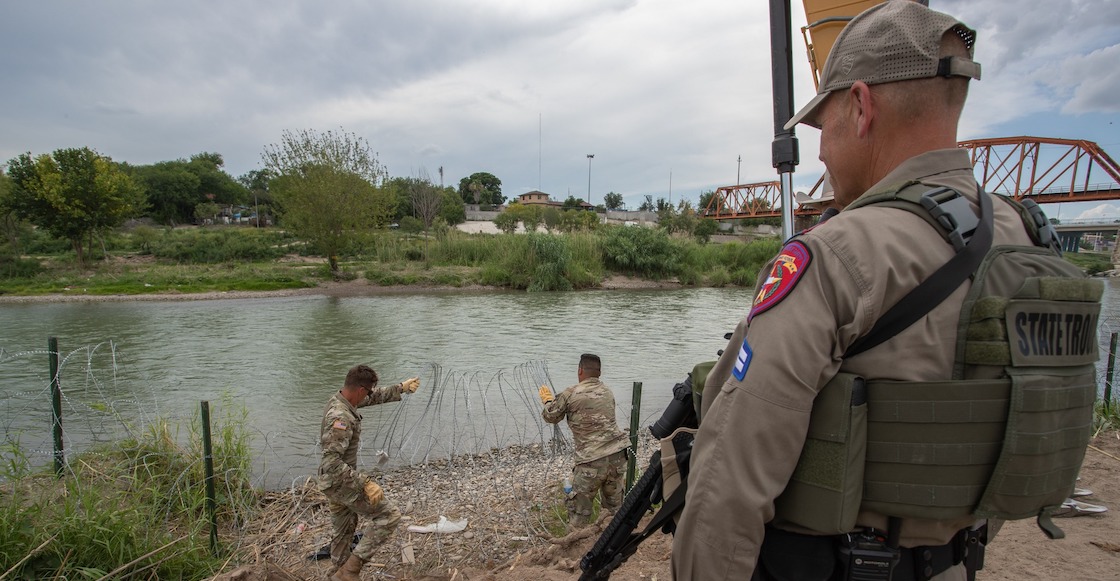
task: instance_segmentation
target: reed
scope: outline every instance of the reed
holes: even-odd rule
[[[134,578],[145,579],[206,579],[220,570],[226,559],[210,553],[201,447],[196,420],[190,427],[187,446],[177,444],[177,429],[159,420],[141,434],[104,447],[92,449],[70,460],[62,478],[32,469],[16,441],[3,446],[2,474],[5,478],[0,495],[0,577],[20,579]],[[249,486],[250,470],[249,438],[243,428],[246,411],[227,402],[216,409],[233,411],[212,417],[215,471],[219,523],[227,531],[245,523],[259,504],[258,494]],[[231,546],[225,545],[220,550],[228,555]]]

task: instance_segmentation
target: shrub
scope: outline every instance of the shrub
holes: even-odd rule
[[[610,227],[603,242],[604,260],[607,266],[621,272],[629,273],[656,279],[671,275],[677,272],[680,258],[680,249],[674,245],[666,233],[659,230],[640,227],[618,227]]]

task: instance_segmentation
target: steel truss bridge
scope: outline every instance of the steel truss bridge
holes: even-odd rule
[[[1120,199],[1120,166],[1095,143],[1090,141],[1022,136],[961,141],[957,145],[968,150],[975,169],[977,180],[985,190],[1018,199],[1031,199],[1039,203],[1075,202]],[[781,194],[779,181],[718,187],[708,205],[701,212],[704,216],[718,220],[772,217],[781,217]],[[794,209],[794,217],[819,215],[822,208],[801,206]],[[808,194],[814,197],[822,189],[821,178]]]

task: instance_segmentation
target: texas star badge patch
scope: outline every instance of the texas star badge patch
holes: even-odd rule
[[[789,243],[783,248],[773,264],[770,274],[760,287],[755,299],[748,320],[764,312],[782,300],[793,288],[810,263],[812,258],[809,249],[799,241],[794,241]]]

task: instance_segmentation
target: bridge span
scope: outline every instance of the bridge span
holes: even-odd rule
[[[977,180],[987,191],[1019,199],[1031,199],[1040,204],[1120,199],[1120,166],[1097,144],[1092,141],[1024,136],[960,141],[957,145],[968,150],[975,169]],[[778,180],[719,187],[709,203],[702,211],[702,215],[719,220],[772,217],[781,217],[781,192]],[[800,206],[794,209],[794,217],[820,215],[821,207]],[[808,194],[816,199],[823,188],[819,178]]]

